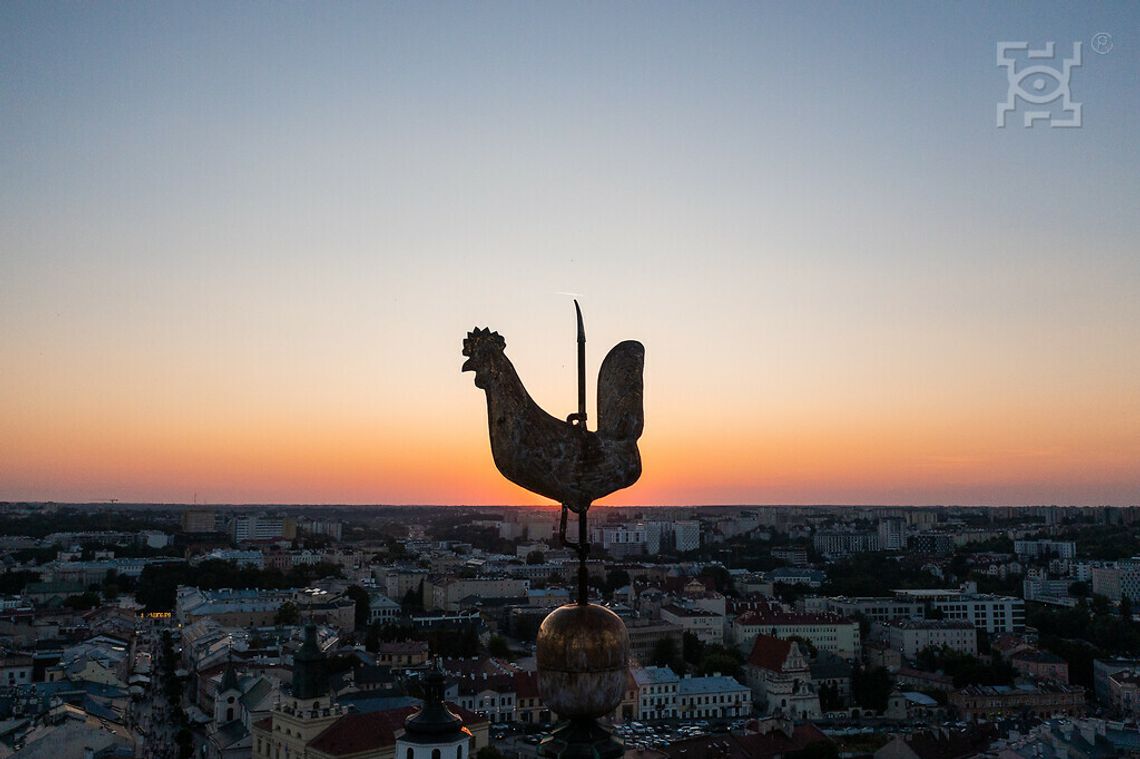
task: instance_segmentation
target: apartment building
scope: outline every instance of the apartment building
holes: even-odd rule
[[[849,660],[859,659],[861,652],[861,642],[858,622],[830,613],[808,613],[758,610],[743,613],[733,621],[731,627],[732,639],[741,652],[750,652],[758,635],[766,635],[783,639],[798,636],[810,641],[818,650],[832,653]]]

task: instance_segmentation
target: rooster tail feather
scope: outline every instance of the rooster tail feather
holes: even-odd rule
[[[644,424],[643,388],[644,346],[638,341],[628,340],[620,343],[610,350],[600,368],[597,390],[598,396],[598,419],[597,434],[602,437],[618,440],[636,440],[642,435]]]

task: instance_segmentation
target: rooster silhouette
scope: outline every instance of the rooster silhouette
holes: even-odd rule
[[[636,482],[642,472],[638,442],[644,427],[643,394],[644,347],[637,341],[623,341],[610,350],[600,367],[597,392],[598,430],[586,430],[584,414],[573,414],[564,421],[542,410],[530,396],[505,352],[505,338],[487,328],[475,328],[464,341],[462,353],[467,359],[461,370],[475,372],[474,385],[486,392],[490,440],[494,462],[504,477],[528,490],[557,501],[571,510],[582,515],[593,501]]]

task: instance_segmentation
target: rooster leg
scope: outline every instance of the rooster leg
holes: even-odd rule
[[[571,547],[574,545],[566,540],[566,535],[568,508],[566,504],[562,504],[561,515],[559,529],[559,542],[562,547]]]
[[[579,558],[578,577],[578,596],[577,603],[583,605],[588,603],[588,575],[586,567],[586,561],[590,552],[586,516],[588,505],[583,508],[575,508],[571,505],[563,503],[562,507],[559,528],[559,542],[562,547],[574,549]],[[567,540],[566,533],[568,514],[571,510],[578,514],[579,522],[579,538],[577,542]]]

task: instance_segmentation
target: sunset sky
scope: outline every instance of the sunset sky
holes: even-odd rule
[[[460,370],[462,338],[476,325],[499,330],[526,386],[542,407],[563,418],[576,403],[573,292],[585,311],[591,403],[599,364],[611,345],[630,337],[646,345],[644,476],[608,504],[1140,504],[1140,6],[1135,3],[608,3],[40,2],[0,2],[0,500],[256,503],[542,503],[500,477],[490,457],[484,396]],[[1084,62],[1071,73],[1071,98],[1084,106],[1080,129],[994,125],[1009,85],[994,53],[999,41],[1057,42],[1058,62],[1081,41]],[[1100,55],[1090,44],[1097,33],[1111,34],[1113,48]]]

